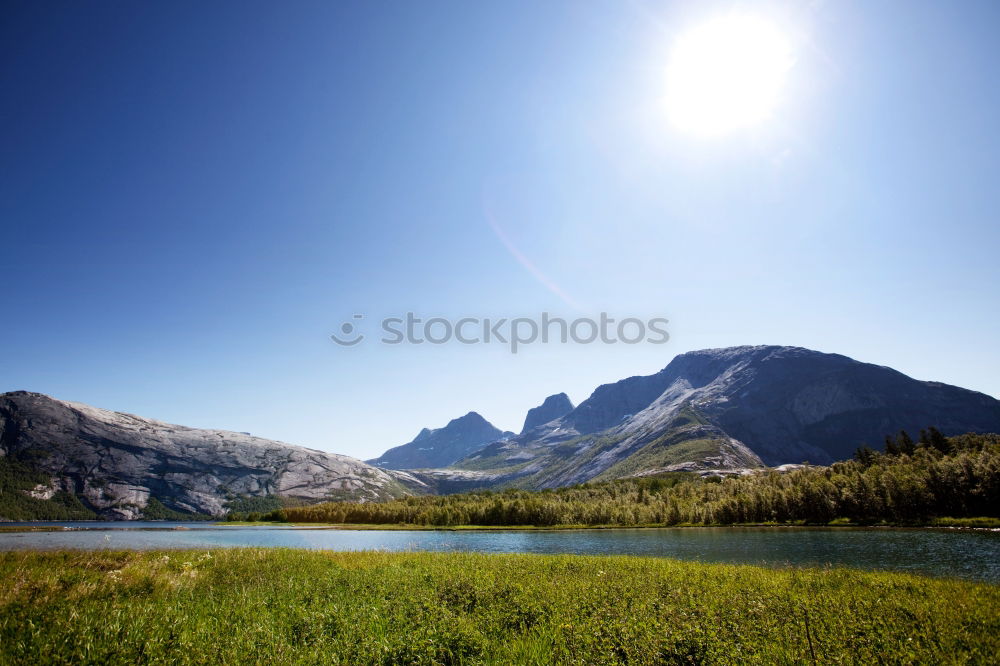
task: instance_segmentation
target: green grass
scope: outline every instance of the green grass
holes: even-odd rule
[[[937,518],[931,521],[931,525],[937,527],[954,527],[977,528],[988,528],[993,529],[1000,528],[1000,518],[990,517],[948,518],[950,517]]]
[[[1000,586],[844,569],[771,569],[630,557],[602,557],[410,553],[354,553],[251,549],[211,551],[3,553],[0,565],[0,663],[254,663],[395,664],[946,663],[990,663],[1000,651]]]

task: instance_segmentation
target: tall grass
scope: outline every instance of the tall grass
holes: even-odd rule
[[[989,663],[1000,653],[1000,587],[900,574],[834,569],[782,570],[618,556],[608,557],[408,553],[346,553],[250,549],[212,551],[3,553],[0,560],[0,663],[277,663],[371,664],[936,663]]]

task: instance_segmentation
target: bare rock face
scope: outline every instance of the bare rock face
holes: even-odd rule
[[[560,393],[546,397],[542,404],[529,410],[526,416],[521,433],[523,435],[529,431],[566,415],[574,409],[571,401],[565,393]]]
[[[464,416],[452,420],[444,427],[432,430],[425,428],[409,443],[389,449],[379,458],[366,461],[373,465],[394,470],[433,468],[445,467],[481,448],[488,443],[510,437],[514,433],[501,431],[476,412],[470,412]]]
[[[235,432],[195,429],[64,401],[28,391],[0,394],[0,456],[7,456],[51,477],[49,485],[33,490],[33,496],[45,500],[59,490],[69,492],[102,517],[113,519],[139,519],[152,497],[174,511],[215,515],[225,514],[228,500],[240,497],[279,496],[310,501],[330,499],[377,500],[426,490],[426,484],[405,473],[380,470],[353,458],[313,450]]]
[[[454,467],[499,474],[499,484],[540,488],[630,476],[657,469],[714,470],[808,462],[822,464],[848,458],[860,444],[880,445],[885,435],[905,429],[913,433],[932,425],[949,435],[1000,431],[1000,402],[987,395],[936,382],[918,381],[886,367],[859,362],[844,356],[794,347],[760,346],[705,350],[679,355],[661,372],[598,387],[589,398],[564,416],[538,426],[508,441],[493,443],[457,462]]]

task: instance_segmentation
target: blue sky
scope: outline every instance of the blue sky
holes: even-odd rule
[[[996,259],[1000,238],[1000,85],[1000,5],[990,2],[645,3],[641,2],[303,3],[5,3],[0,22],[0,215],[3,276],[0,390],[25,389],[192,426],[234,429],[367,459],[472,409],[506,429],[518,430],[526,410],[560,390],[579,403],[600,383],[657,371],[684,350],[741,344],[795,344],[894,367],[909,374],[1000,395],[1000,273]],[[772,119],[720,138],[693,136],[670,127],[662,110],[664,72],[673,42],[688,29],[734,8],[774,20],[790,36],[795,59]],[[667,345],[533,345],[514,355],[498,346],[335,346],[327,337],[354,313],[366,313],[369,327],[381,317],[411,311],[427,316],[592,316],[604,310],[615,316],[667,316],[672,339]]]

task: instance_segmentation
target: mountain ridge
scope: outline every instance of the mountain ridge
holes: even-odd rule
[[[385,469],[409,469],[438,468],[448,466],[490,442],[513,436],[515,433],[499,430],[477,412],[471,411],[464,415],[451,420],[444,427],[433,429],[423,428],[414,439],[407,443],[389,449],[379,457],[367,460],[366,463]]]
[[[880,443],[884,435],[903,429],[915,431],[933,424],[948,433],[1000,431],[1000,402],[988,395],[941,383],[915,380],[891,368],[800,347],[763,345],[700,350],[679,354],[663,369],[651,375],[631,377],[597,387],[590,396],[566,415],[509,441],[494,443],[456,463],[453,467],[501,475],[501,482],[535,489],[625,476],[653,468],[672,469],[738,468],[806,462],[824,464],[849,457],[857,445]]]
[[[21,465],[29,470],[32,487],[19,486],[20,494],[46,503],[60,497],[102,517],[128,519],[152,515],[157,506],[185,514],[221,515],[240,501],[288,499],[307,503],[333,499],[375,501],[414,494],[511,487],[539,489],[673,471],[713,474],[804,462],[823,464],[850,456],[859,445],[879,445],[885,435],[904,429],[914,432],[933,425],[947,435],[969,432],[1000,432],[1000,402],[991,396],[938,382],[915,380],[891,368],[800,347],[761,345],[691,351],[677,356],[660,371],[599,386],[575,408],[565,394],[554,394],[527,413],[521,434],[502,431],[472,411],[437,429],[422,428],[412,442],[391,449],[372,465],[353,458],[235,432],[187,427],[23,391],[0,394],[0,485]]]
[[[308,502],[339,498],[367,501],[396,497],[415,492],[426,492],[426,485],[408,473],[378,469],[356,459],[232,431],[192,428],[50,397],[24,390],[0,394],[0,459],[26,467],[45,478],[28,494],[43,501],[58,495],[69,496],[100,517],[115,519],[140,519],[153,504],[161,504],[171,511],[187,514],[223,515],[228,504],[242,498],[263,497],[296,499]]]

